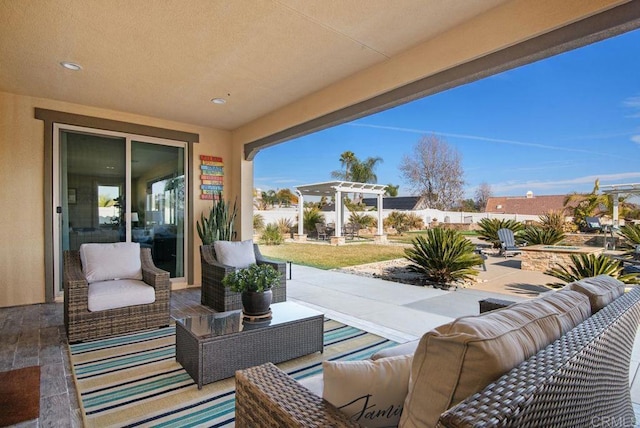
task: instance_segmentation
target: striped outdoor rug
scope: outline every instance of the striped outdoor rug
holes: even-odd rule
[[[87,426],[100,427],[130,427],[141,426],[186,427],[197,426],[220,427],[233,425],[235,400],[234,377],[206,385],[200,391],[192,379],[175,359],[175,326],[166,328],[69,346],[73,368]],[[335,321],[325,318],[324,331],[324,354],[317,353],[279,364],[279,367],[297,379],[320,373],[322,360],[358,360],[368,358],[376,351],[395,345],[394,342]]]

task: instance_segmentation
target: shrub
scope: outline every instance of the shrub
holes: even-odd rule
[[[361,229],[367,228],[372,226],[376,223],[376,219],[372,216],[368,214],[360,214],[353,212],[348,219],[350,223],[359,225]]]
[[[262,233],[261,238],[261,243],[268,245],[276,245],[283,244],[284,240],[280,232],[279,226],[275,223],[271,223],[266,225]]]
[[[551,228],[547,228],[535,226],[530,226],[525,228],[521,235],[521,239],[529,245],[535,245],[539,244],[550,245],[554,245],[560,242],[564,239],[564,232]]]
[[[279,285],[280,278],[281,274],[271,266],[267,264],[253,264],[248,267],[228,273],[222,280],[223,285],[236,292],[243,292],[248,291],[259,292],[263,292]]]
[[[492,243],[494,248],[500,248],[500,241],[497,234],[497,230],[504,228],[511,229],[516,236],[516,240],[518,240],[518,234],[524,227],[522,223],[511,219],[497,219],[483,218],[478,223],[479,228],[477,232],[479,239],[488,241]]]
[[[563,212],[559,211],[550,210],[550,211],[540,216],[539,217],[539,221],[543,229],[550,229],[555,230],[561,232],[564,230],[565,218]]]
[[[440,228],[434,228],[428,230],[424,236],[418,236],[412,240],[413,248],[405,249],[405,258],[412,262],[408,269],[425,274],[427,280],[434,282],[438,287],[446,289],[454,283],[471,279],[479,273],[472,267],[482,264],[483,260],[481,256],[475,253],[475,245],[473,244],[457,231]]]
[[[572,263],[570,266],[558,266],[544,273],[560,279],[565,282],[561,283],[550,283],[546,285],[556,288],[562,287],[568,283],[573,282],[578,280],[603,274],[609,275],[629,284],[634,284],[638,283],[638,279],[637,274],[622,274],[623,266],[618,262],[603,254],[584,254],[578,255],[572,254],[570,256]]]
[[[316,228],[315,223],[324,223],[324,217],[320,211],[317,207],[311,206],[313,207],[308,207],[304,209],[303,216],[303,226],[306,233],[315,232]]]
[[[277,226],[281,234],[287,236],[291,233],[291,230],[293,226],[293,223],[291,219],[287,218],[280,218],[277,222]]]
[[[407,213],[407,225],[409,230],[420,230],[424,229],[424,220],[418,215],[414,213]]]
[[[257,231],[259,231],[263,230],[265,226],[265,222],[264,217],[260,214],[254,214],[253,217],[253,229]]]
[[[392,227],[396,230],[397,234],[402,235],[404,231],[409,229],[408,221],[408,217],[406,213],[396,211],[392,211],[384,220],[384,224],[385,228]]]

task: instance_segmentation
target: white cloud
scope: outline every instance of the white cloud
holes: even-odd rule
[[[630,97],[623,101],[623,104],[628,107],[636,108],[640,108],[640,96],[635,96],[637,97]]]
[[[624,159],[624,157],[609,153],[601,153],[582,149],[578,149],[560,146],[555,146],[512,140],[501,139],[481,136],[461,134],[441,132],[432,130],[426,130],[377,125],[360,123],[349,123],[350,126],[364,127],[420,134],[434,134],[440,136],[483,141],[511,145],[537,148],[547,150],[582,153],[612,158]]]
[[[640,144],[640,135],[636,135],[631,137],[631,141],[635,143]]]

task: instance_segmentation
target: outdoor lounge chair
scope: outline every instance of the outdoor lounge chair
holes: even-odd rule
[[[233,272],[238,268],[220,262],[216,257],[214,245],[201,245],[200,249],[202,270],[201,301],[202,304],[210,307],[219,312],[242,309],[241,293],[231,291],[222,284],[222,280],[227,273]],[[257,264],[269,264],[281,273],[280,285],[272,289],[273,295],[273,303],[286,301],[286,264],[283,262],[278,262],[266,259],[261,253],[257,244],[252,244],[255,260]]]
[[[315,225],[318,239],[326,240],[328,236],[327,229],[326,225],[322,223],[316,223]]]
[[[522,253],[517,245],[516,245],[514,232],[510,229],[506,228],[498,229],[497,235],[501,243],[500,254],[506,257],[511,255],[512,256]]]
[[[598,232],[602,230],[602,224],[600,223],[600,219],[597,217],[585,217],[584,222],[585,220],[585,225],[584,232]]]
[[[64,251],[64,324],[70,343],[166,326],[170,324],[170,301],[171,287],[169,273],[156,267],[153,262],[150,248],[140,248],[138,243],[115,243],[111,244],[83,244],[80,251]]]

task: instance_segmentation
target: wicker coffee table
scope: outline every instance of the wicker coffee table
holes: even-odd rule
[[[199,388],[208,383],[233,376],[236,370],[243,369],[268,362],[278,363],[316,352],[323,352],[323,336],[324,316],[321,312],[290,302],[271,304],[272,318],[266,321],[252,322],[243,319],[242,311],[231,311],[176,320],[176,359],[196,382]]]

